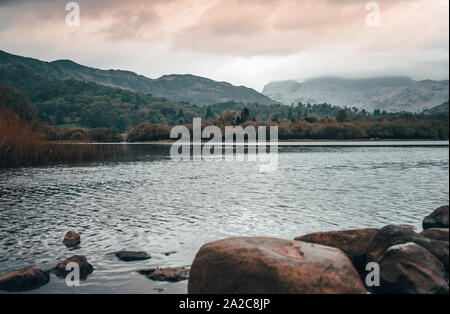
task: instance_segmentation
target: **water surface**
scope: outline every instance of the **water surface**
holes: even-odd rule
[[[140,269],[154,267],[190,266],[199,247],[208,242],[232,236],[271,236],[289,239],[310,232],[367,227],[381,227],[387,224],[411,224],[419,228],[423,217],[439,206],[448,204],[449,164],[448,143],[395,145],[391,142],[384,145],[324,145],[312,144],[279,146],[279,170],[272,173],[260,173],[258,165],[250,162],[202,161],[172,162],[166,149],[152,145],[126,145],[129,157],[120,162],[108,162],[74,166],[58,166],[12,170],[0,170],[0,274],[26,267],[35,266],[48,269],[74,254],[85,255],[95,268],[94,273],[79,287],[67,288],[64,280],[52,276],[50,283],[33,293],[186,293],[187,282],[171,283],[153,282],[135,272]],[[153,256],[151,260],[127,263],[119,261],[111,253],[125,248],[129,250],[145,250]],[[72,229],[82,234],[81,249],[70,251],[61,243],[65,232]],[[164,256],[166,251],[177,251],[174,255]]]

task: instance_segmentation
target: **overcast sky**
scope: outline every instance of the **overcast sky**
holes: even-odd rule
[[[107,69],[126,69],[154,78],[167,74],[193,74],[254,88],[260,91],[270,81],[291,79],[302,80],[319,76],[368,77],[384,75],[410,76],[416,79],[449,79],[449,0],[376,0],[380,8],[380,26],[368,26],[366,22],[367,14],[374,16],[375,11],[366,11],[368,1],[360,0],[145,0],[80,0],[80,26],[66,26],[66,0],[0,0],[0,49],[12,53],[50,61],[58,59],[70,59],[85,65]]]

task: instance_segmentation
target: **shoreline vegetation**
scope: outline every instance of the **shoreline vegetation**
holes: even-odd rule
[[[36,166],[60,163],[75,163],[85,161],[90,161],[101,160],[115,153],[114,147],[102,146],[102,147],[87,145],[73,146],[64,146],[49,142],[50,136],[49,127],[42,124],[40,120],[36,118],[36,114],[28,99],[14,89],[7,89],[3,87],[0,90],[0,168],[6,168],[28,166]]]
[[[390,113],[375,111],[371,114],[357,109],[341,108],[326,104],[318,105],[272,106],[252,105],[241,107],[241,111],[229,110],[233,105],[224,105],[223,112],[219,111],[220,106],[210,106],[203,115],[202,128],[213,125],[219,127],[224,135],[225,126],[243,127],[253,127],[257,130],[259,126],[266,126],[267,133],[271,126],[278,126],[278,140],[282,142],[303,141],[337,141],[420,140],[449,140],[449,114],[430,115],[406,113]],[[0,168],[97,161],[105,160],[120,154],[113,145],[59,145],[74,143],[116,143],[161,142],[170,143],[175,140],[170,138],[170,131],[174,125],[144,122],[130,128],[124,133],[120,133],[117,129],[100,126],[93,128],[60,128],[47,124],[41,119],[36,107],[24,94],[10,86],[0,86]],[[260,120],[260,115],[254,114],[251,110],[268,110],[272,113],[265,113],[271,120]],[[186,117],[181,110],[177,121],[188,128],[192,134],[192,124],[184,123]],[[334,117],[325,116],[326,113],[334,113]],[[196,109],[195,105],[182,104]]]

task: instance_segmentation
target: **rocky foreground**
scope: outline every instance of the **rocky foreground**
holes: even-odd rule
[[[293,294],[303,293],[314,294],[355,294],[380,293],[423,294],[448,294],[449,240],[449,206],[442,206],[423,220],[423,233],[416,233],[413,226],[405,225],[389,225],[379,229],[361,229],[315,233],[297,237],[294,241],[280,239],[259,237],[247,238],[231,238],[206,244],[199,250],[191,268],[188,289],[189,293],[271,293]]]
[[[449,294],[449,206],[444,206],[437,209],[423,220],[423,232],[416,233],[413,226],[405,225],[389,225],[379,229],[371,228],[313,233],[290,240],[262,237],[242,237],[226,239],[206,244],[199,250],[190,269],[182,268],[154,268],[137,271],[151,280],[175,282],[188,279],[188,292],[196,294],[226,293],[235,294],[273,293],[294,294],[355,294],[378,293],[423,294]],[[36,289],[48,283],[52,272],[59,277],[65,277],[69,271],[66,266],[70,263],[78,263],[81,279],[85,279],[95,270],[84,256],[75,255],[56,265],[53,269],[45,271],[37,268],[28,268],[0,276],[0,290],[11,291],[24,291]],[[118,260],[126,262],[150,259],[151,255],[145,252],[122,251],[114,253]],[[69,230],[63,242],[70,249],[77,248],[81,244],[80,234]],[[166,252],[166,256],[177,252]]]

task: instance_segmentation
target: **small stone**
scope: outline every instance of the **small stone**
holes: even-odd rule
[[[55,273],[58,277],[63,277],[67,275],[68,273],[72,271],[72,269],[66,270],[66,266],[70,263],[74,263],[78,264],[80,272],[80,279],[86,279],[93,271],[93,266],[89,263],[88,262],[86,256],[81,256],[75,255],[71,257],[62,262],[58,263],[54,269]]]
[[[168,256],[178,253],[175,251],[169,251],[164,253],[163,254],[163,255]]]
[[[0,276],[0,290],[12,292],[27,291],[37,289],[44,285],[48,283],[50,279],[48,272],[42,270],[37,268],[25,268],[27,269],[18,270],[2,276]]]
[[[176,267],[174,268],[160,268],[144,270],[137,271],[141,274],[152,280],[157,281],[161,281],[176,282],[189,279],[189,269],[184,268],[180,267]]]
[[[63,242],[67,248],[71,248],[75,247],[79,245],[81,241],[80,236],[80,234],[79,234],[74,231],[68,231],[65,236]]]
[[[114,253],[118,259],[128,262],[131,261],[137,261],[146,260],[151,258],[151,255],[145,252],[141,251],[129,251],[121,250],[123,251],[116,252]]]

